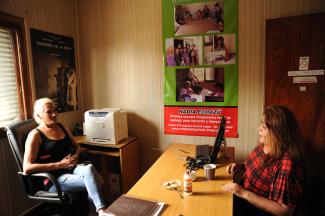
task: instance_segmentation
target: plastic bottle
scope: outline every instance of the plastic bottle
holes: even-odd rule
[[[187,195],[191,195],[192,193],[192,179],[190,174],[190,170],[186,170],[186,172],[184,174],[183,180],[184,190],[184,194]]]

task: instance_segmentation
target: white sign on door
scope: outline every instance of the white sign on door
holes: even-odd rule
[[[304,56],[306,57],[300,57],[299,60],[299,70],[308,70],[309,66],[309,56]]]

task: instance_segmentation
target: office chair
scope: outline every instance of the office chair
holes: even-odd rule
[[[61,204],[58,210],[65,212],[73,211],[72,202],[76,196],[78,201],[84,200],[88,203],[87,197],[87,193],[83,192],[75,192],[78,194],[70,194],[62,191],[59,183],[56,177],[50,173],[44,172],[29,174],[23,173],[23,158],[25,147],[25,142],[30,131],[37,127],[38,124],[32,119],[28,120],[15,122],[6,127],[6,131],[8,140],[18,166],[18,174],[23,185],[25,193],[28,198],[42,202],[46,203],[57,204]],[[43,181],[45,178],[49,179],[56,189],[56,192],[49,192],[44,189]],[[87,207],[84,211],[88,211],[88,205],[84,205],[78,202],[79,208],[76,209],[80,212],[80,204]],[[83,213],[76,213],[76,212],[72,215],[83,215]]]

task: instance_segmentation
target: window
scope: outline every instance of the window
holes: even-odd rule
[[[16,77],[14,59],[15,57],[13,51],[13,38],[11,32],[7,30],[0,27],[0,87],[1,85],[0,94],[0,127],[6,125],[15,119],[19,117],[19,110],[17,92],[18,92],[16,82]]]
[[[4,127],[17,118],[24,119],[31,117],[31,102],[30,85],[27,64],[25,40],[24,20],[20,18],[0,12],[0,87],[0,128]],[[0,129],[0,136],[3,135]]]

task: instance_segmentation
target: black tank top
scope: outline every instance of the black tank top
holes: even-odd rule
[[[71,153],[72,154],[73,154],[73,150],[72,141],[67,133],[67,132],[63,126],[59,123],[58,124],[66,136],[62,139],[58,140],[49,139],[41,130],[37,129],[41,137],[41,144],[39,147],[39,151],[37,156],[36,163],[49,163],[61,161],[62,159]],[[59,169],[61,170],[57,170],[50,172],[56,176],[69,172],[69,170],[67,169]]]

